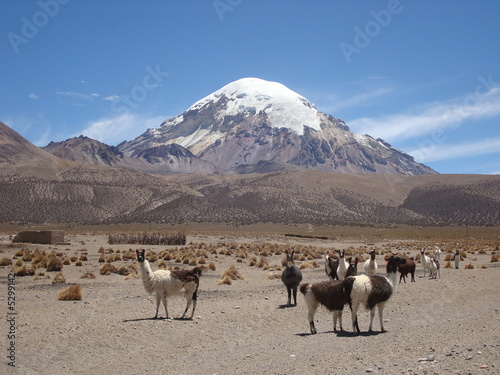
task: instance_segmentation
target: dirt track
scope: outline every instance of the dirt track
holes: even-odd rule
[[[147,296],[140,279],[113,274],[107,276],[99,275],[98,248],[109,248],[105,236],[76,235],[66,237],[72,244],[64,246],[26,245],[29,249],[52,250],[73,254],[87,252],[89,257],[82,267],[67,265],[62,269],[68,284],[51,285],[56,272],[46,272],[51,278],[28,276],[15,278],[16,317],[15,369],[7,365],[9,323],[4,318],[1,330],[1,347],[0,374],[141,374],[150,373],[173,374],[427,374],[496,374],[500,372],[500,269],[490,262],[491,254],[473,254],[458,269],[441,269],[441,279],[432,280],[422,276],[422,266],[417,264],[417,282],[398,285],[396,293],[387,305],[385,312],[385,333],[379,333],[378,320],[374,322],[375,333],[368,334],[368,313],[363,311],[359,317],[362,334],[352,335],[349,309],[345,307],[343,322],[344,332],[333,332],[332,315],[322,308],[316,314],[317,335],[310,335],[305,304],[300,294],[297,307],[285,307],[286,291],[280,280],[268,278],[271,271],[249,265],[249,258],[238,264],[234,255],[211,255],[207,260],[216,262],[216,271],[206,270],[201,280],[198,306],[193,320],[178,320],[185,306],[185,299],[181,296],[169,300],[169,311],[174,320],[151,320],[155,307],[154,297]],[[58,290],[71,283],[81,283],[84,298],[80,301],[57,301]],[[221,273],[234,264],[245,278],[228,285],[218,285]],[[326,280],[322,259],[317,259],[319,268],[302,270],[305,283]],[[0,267],[2,311],[7,312],[7,277],[11,267]],[[8,245],[4,235],[0,258],[11,258],[21,248]],[[319,246],[344,248],[353,244],[320,242]],[[270,266],[281,266],[282,256],[268,256]],[[188,238],[195,244],[202,241],[220,242],[218,238]],[[113,245],[113,249],[127,250],[141,246]],[[95,273],[96,279],[80,279],[85,272]],[[166,247],[145,246],[158,253]],[[264,242],[268,240],[251,238],[245,242]],[[307,240],[286,241],[290,243],[308,244]],[[377,256],[379,267],[383,269],[382,256]],[[464,269],[464,264],[473,263],[474,269]],[[121,263],[122,264],[136,264],[135,260]],[[157,261],[151,264],[156,270]]]

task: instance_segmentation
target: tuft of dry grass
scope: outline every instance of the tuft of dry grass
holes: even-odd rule
[[[47,271],[49,272],[56,271],[61,271],[63,267],[63,263],[62,262],[58,257],[54,256],[51,256],[47,264]]]
[[[275,274],[271,272],[269,272],[268,277],[268,279],[281,279],[281,274]]]
[[[264,268],[262,269],[267,270],[269,267],[269,262],[266,256],[261,256],[258,261],[256,265],[259,268]]]
[[[497,262],[500,260],[500,254],[494,254],[491,256],[491,260],[490,260],[492,263]]]
[[[79,267],[83,266],[83,262],[81,260],[77,260],[79,261],[75,262],[75,266],[79,266]]]
[[[8,258],[2,258],[0,261],[0,266],[7,266],[12,265],[12,260]]]
[[[469,263],[465,265],[465,269],[474,269],[474,265],[471,263]]]
[[[221,280],[218,285],[225,284],[230,285],[233,279],[234,280],[242,280],[245,278],[244,277],[238,270],[234,265],[231,265],[229,269],[225,270],[221,275]],[[230,282],[228,284],[228,278]]]
[[[485,265],[483,265],[479,268],[483,269],[487,269],[489,268]]]
[[[313,269],[318,267],[318,265],[316,261],[315,260],[313,261],[306,261],[300,264],[299,268],[300,270],[305,269]]]
[[[218,284],[219,285],[225,284],[226,285],[230,285],[232,284],[232,280],[230,276],[224,276]]]
[[[23,266],[20,266],[13,268],[11,272],[16,276],[20,276],[20,277],[24,276],[28,276],[28,271],[26,265],[21,265]]]
[[[447,261],[444,266],[444,268],[451,268],[451,262],[449,261]]]
[[[82,300],[83,297],[81,285],[79,284],[74,284],[76,285],[71,285],[64,289],[60,290],[58,296],[58,300],[65,301],[77,301]]]
[[[66,283],[66,279],[62,272],[59,272],[54,278],[52,281],[53,286],[55,284],[62,283]]]
[[[79,278],[84,279],[95,279],[96,277],[97,276],[93,273],[91,272],[87,272],[85,273]]]
[[[213,271],[217,270],[216,269],[216,266],[215,261],[214,263],[213,261],[209,263],[209,269]]]
[[[101,275],[109,275],[112,273],[118,273],[118,269],[116,267],[109,263],[107,263],[101,267],[100,272]]]
[[[137,279],[141,277],[136,273],[131,273],[125,277],[125,280],[133,279]]]
[[[452,261],[454,256],[451,254],[447,254],[444,259],[444,261]]]

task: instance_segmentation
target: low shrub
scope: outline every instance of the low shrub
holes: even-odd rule
[[[65,301],[77,301],[82,300],[83,296],[81,286],[80,284],[74,284],[76,285],[71,285],[64,289],[59,291],[58,298],[58,300]]]

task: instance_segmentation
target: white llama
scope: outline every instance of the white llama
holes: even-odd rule
[[[142,279],[144,287],[149,294],[156,293],[156,312],[154,319],[158,319],[158,313],[161,300],[165,308],[166,315],[166,319],[170,319],[167,307],[167,298],[174,296],[184,288],[187,304],[181,319],[184,319],[187,312],[192,302],[193,306],[191,315],[189,319],[193,317],[197,301],[197,293],[199,286],[199,279],[201,276],[201,270],[198,266],[191,270],[170,271],[161,269],[153,272],[147,259],[145,259],[145,250],[136,250],[137,257],[141,272]]]

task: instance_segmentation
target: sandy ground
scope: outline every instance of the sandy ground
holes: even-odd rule
[[[469,255],[467,262],[461,262],[460,269],[442,269],[439,280],[423,277],[421,264],[417,264],[416,283],[399,284],[395,294],[387,305],[384,316],[386,332],[380,333],[377,318],[374,323],[375,333],[367,333],[368,313],[364,310],[359,315],[361,335],[351,334],[351,320],[348,307],[344,308],[343,332],[333,332],[332,315],[322,308],[316,314],[317,335],[310,335],[304,298],[299,294],[298,307],[286,307],[286,290],[280,280],[268,278],[270,271],[250,265],[248,258],[239,264],[234,255],[212,255],[206,260],[216,262],[216,271],[205,270],[201,280],[197,309],[192,320],[178,320],[186,305],[182,295],[168,300],[172,320],[153,320],[155,300],[146,293],[140,279],[113,274],[106,276],[98,274],[102,264],[98,262],[100,247],[122,250],[144,248],[159,252],[168,247],[162,246],[107,245],[107,237],[100,235],[66,235],[71,245],[21,245],[26,248],[63,252],[69,256],[86,252],[88,256],[82,267],[67,264],[62,271],[68,283],[51,285],[56,272],[45,272],[52,278],[30,276],[14,278],[15,300],[14,310],[9,311],[8,278],[11,266],[0,267],[0,305],[4,315],[0,329],[1,344],[0,374],[338,374],[500,374],[500,269],[490,262],[491,253]],[[187,239],[196,247],[199,243],[232,241],[241,243],[284,242],[306,245],[310,244],[307,239],[267,238],[234,239],[196,236]],[[82,284],[83,297],[82,301],[57,301],[58,290],[75,283]],[[322,259],[317,259],[318,269],[303,269],[304,282],[316,282],[326,280]],[[245,278],[228,285],[218,285],[221,273],[233,264]],[[12,258],[20,248],[9,245],[8,237],[0,234],[0,257]],[[314,245],[341,248],[357,245],[349,242],[329,243],[320,241]],[[270,266],[281,266],[282,254],[268,257]],[[85,272],[95,273],[96,279],[80,279]],[[114,265],[137,264],[136,260],[115,262]],[[382,256],[377,256],[379,267],[384,268]],[[463,269],[470,260],[475,269]],[[154,270],[159,266],[157,261],[151,264]]]

